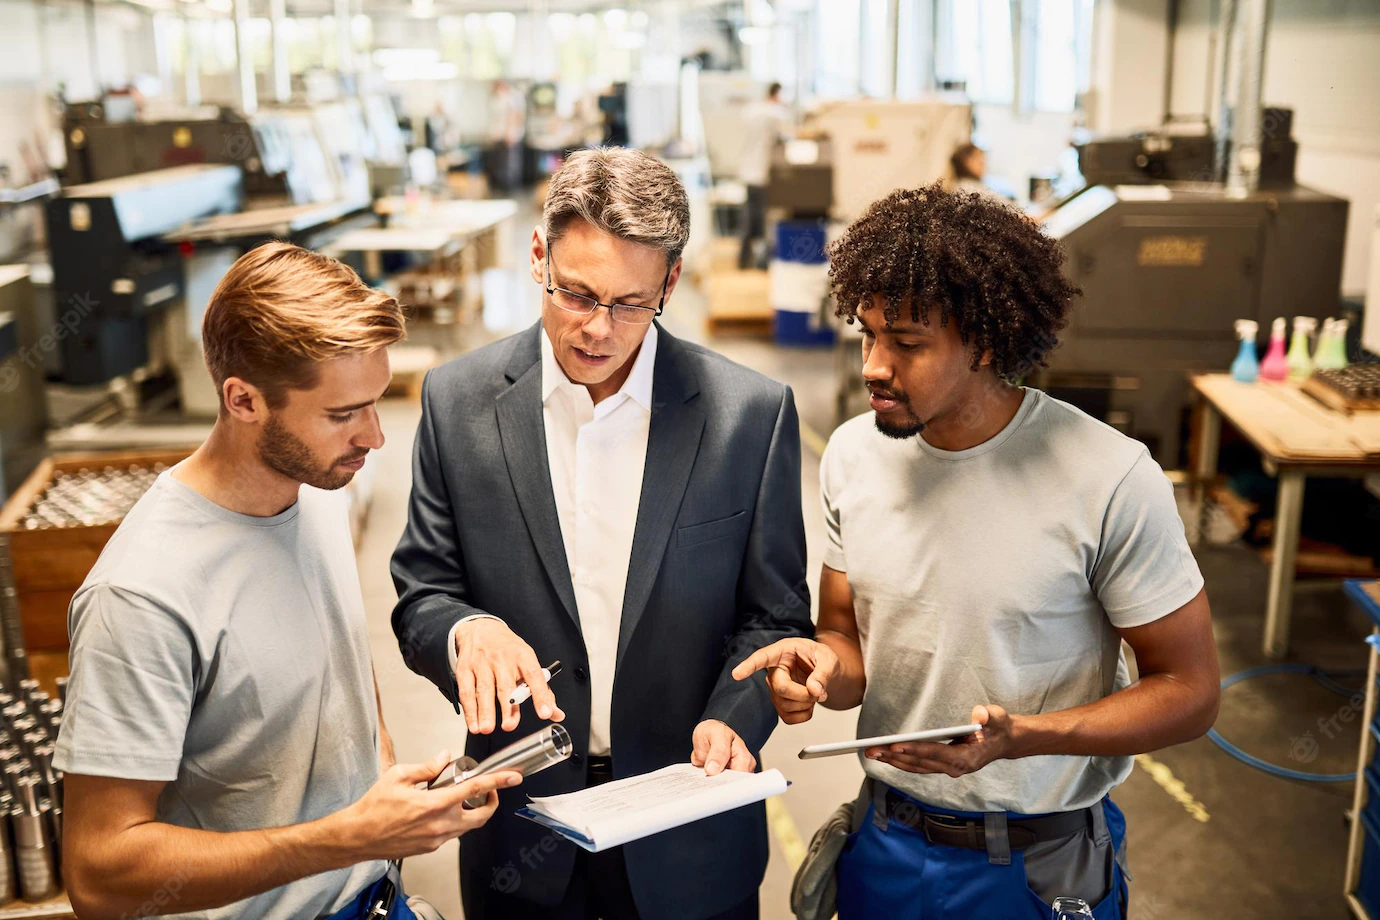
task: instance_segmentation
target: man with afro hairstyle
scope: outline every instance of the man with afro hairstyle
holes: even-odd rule
[[[860,706],[859,738],[975,723],[981,728],[950,743],[906,743],[867,748],[863,762],[867,777],[838,869],[838,917],[953,917],[1043,920],[1061,895],[1087,900],[1099,920],[1125,916],[1124,817],[1107,796],[1131,771],[1133,755],[1197,738],[1213,724],[1218,704],[1218,665],[1202,578],[1187,546],[1170,485],[1143,445],[1020,381],[1045,362],[1079,292],[1063,278],[1059,247],[1022,214],[982,196],[930,187],[894,193],[873,204],[831,249],[831,273],[840,315],[861,325],[863,369],[873,411],[843,424],[832,436],[820,467],[828,533],[816,639],[786,638],[758,651],[735,671],[736,678],[766,668],[775,706],[787,724],[808,720],[816,702],[840,711]],[[1130,682],[1121,640],[1135,651],[1139,679]]]

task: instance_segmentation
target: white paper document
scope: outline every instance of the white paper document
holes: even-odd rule
[[[564,795],[536,797],[519,814],[545,825],[585,848],[596,852],[782,794],[789,785],[780,771],[774,769],[755,774],[728,770],[711,777],[702,768],[686,763]]]

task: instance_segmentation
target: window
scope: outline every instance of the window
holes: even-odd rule
[[[962,83],[973,102],[1010,105],[1018,100],[1021,111],[1072,112],[1077,94],[1087,88],[1089,78],[1093,0],[940,0],[936,9],[936,79]],[[1020,72],[1015,71],[1019,52]]]
[[[816,11],[815,93],[822,97],[845,98],[857,95],[859,91],[859,62],[860,0],[818,0]]]
[[[936,27],[936,74],[939,82],[957,82],[965,84],[967,93],[975,102],[1009,104],[1014,98],[1013,37],[1010,0],[942,0],[939,6]]]

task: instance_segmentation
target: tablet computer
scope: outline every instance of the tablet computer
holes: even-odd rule
[[[805,746],[798,754],[799,759],[808,759],[852,753],[868,748],[906,742],[923,741],[944,741],[969,735],[981,729],[979,724],[973,724],[859,739],[848,741]]]

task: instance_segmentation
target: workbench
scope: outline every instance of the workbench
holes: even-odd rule
[[[329,253],[360,252],[364,255],[366,272],[375,281],[381,276],[381,252],[418,252],[436,258],[464,249],[476,252],[473,269],[479,271],[505,264],[505,236],[501,231],[504,223],[517,212],[517,202],[508,199],[492,200],[420,200],[412,205],[399,196],[387,196],[375,202],[374,209],[384,223],[381,227],[356,230],[343,235],[330,245]]]
[[[1202,399],[1202,411],[1196,439],[1196,478],[1203,484],[1216,477],[1222,418],[1226,419],[1260,452],[1265,471],[1277,478],[1278,494],[1263,641],[1265,655],[1278,660],[1287,652],[1305,481],[1310,477],[1362,477],[1380,471],[1380,411],[1344,413],[1325,407],[1292,383],[1240,383],[1226,374],[1191,375],[1190,384]]]

